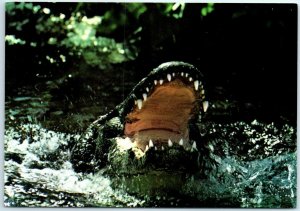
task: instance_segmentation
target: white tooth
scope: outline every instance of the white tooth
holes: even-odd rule
[[[145,151],[145,152],[149,150],[149,146],[147,145],[146,144]]]
[[[182,146],[183,144],[183,139],[180,139],[179,144],[180,145]]]
[[[194,84],[195,90],[198,90],[199,82],[197,79],[195,82],[194,80]]]
[[[172,76],[175,77],[175,73],[172,73]]]
[[[137,101],[138,108],[141,109],[142,107],[142,101],[143,100],[139,99]]]
[[[173,144],[171,140],[169,138],[168,142],[168,146],[171,147]]]
[[[186,72],[185,77],[188,77],[189,74],[187,73]]]
[[[209,104],[208,101],[204,101],[203,104],[203,108],[204,112],[206,112],[208,108]]]
[[[200,80],[199,85],[202,85],[202,82]]]
[[[191,77],[190,76],[189,81],[192,81],[194,79]]]
[[[144,101],[148,100],[147,99],[147,95],[148,94],[144,93],[143,94]]]
[[[185,73],[181,72],[181,76],[184,76],[184,74]]]
[[[168,81],[171,81],[171,75],[169,74],[167,74],[167,77]]]
[[[157,150],[157,147],[155,145],[155,150]]]
[[[202,89],[201,92],[202,95],[206,94],[205,93],[204,89]],[[203,88],[203,87],[202,86],[202,88]]]
[[[147,87],[146,86],[146,91],[149,92],[149,88]]]
[[[154,80],[154,84],[157,85],[157,80]]]
[[[195,140],[192,145],[192,149],[196,149],[197,150],[196,144]]]
[[[162,79],[159,81],[160,85],[164,84],[163,83],[163,80]]]
[[[164,148],[163,145],[161,149],[162,149],[163,152]]]
[[[153,147],[154,145],[151,139],[149,141],[149,148]]]

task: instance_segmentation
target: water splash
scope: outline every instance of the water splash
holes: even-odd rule
[[[189,207],[227,207],[262,208],[266,207],[279,208],[296,206],[296,169],[295,130],[287,124],[281,128],[276,127],[272,124],[264,124],[256,122],[249,124],[241,122],[224,125],[213,124],[209,127],[207,135],[211,140],[208,147],[212,149],[210,157],[218,161],[218,165],[211,169],[206,179],[195,174],[187,178],[178,195],[160,196],[151,197],[147,195],[132,194],[124,188],[112,186],[112,178],[100,171],[94,174],[76,173],[73,169],[70,160],[70,150],[74,142],[79,139],[79,135],[61,133],[47,130],[37,125],[26,124],[16,128],[8,128],[5,132],[5,154],[4,177],[5,181],[4,194],[5,206],[21,207],[160,207],[164,206]],[[236,140],[243,140],[239,144]]]

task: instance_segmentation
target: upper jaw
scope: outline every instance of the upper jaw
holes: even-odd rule
[[[202,96],[202,100],[206,99],[205,98],[205,93],[203,85],[203,76],[201,72],[195,67],[187,63],[181,62],[168,62],[162,64],[149,73],[147,77],[141,80],[133,91],[132,94],[137,102],[143,102],[147,96],[157,85],[161,85],[167,82],[173,81],[176,78],[180,77],[184,83],[188,84],[193,86],[196,92],[197,92]]]
[[[200,111],[206,112],[208,107],[208,103],[205,99],[205,91],[203,81],[203,74],[194,66],[187,63],[175,61],[176,62],[167,62],[162,64],[149,73],[149,75],[140,81],[131,93],[130,96],[134,103],[132,107],[137,106],[140,110],[143,106],[143,104],[148,98],[156,87],[161,86],[165,83],[171,82],[175,79],[181,78],[179,79],[187,85],[192,87],[202,103],[202,110]]]
[[[166,86],[168,84],[174,83],[174,81],[178,81],[183,85],[188,87],[193,90],[194,94],[196,97],[195,108],[198,108],[196,113],[201,115],[202,112],[206,112],[208,106],[208,102],[204,100],[205,98],[205,92],[203,86],[202,79],[202,75],[200,71],[191,65],[185,63],[179,62],[174,63],[170,62],[161,65],[157,68],[153,70],[150,74],[139,83],[133,91],[132,95],[134,99],[134,104],[128,114],[133,111],[138,113],[140,111],[144,109],[144,105],[146,105],[153,92],[160,87]],[[142,150],[143,153],[140,152],[136,153],[136,157],[141,157],[137,154],[144,154],[151,148],[158,150],[163,150],[168,147],[172,147],[173,145],[177,145],[188,151],[197,149],[197,143],[189,139],[188,130],[180,135],[183,137],[175,137],[166,138],[162,141],[156,141],[153,137],[151,140],[151,137],[144,140],[138,141],[133,140],[137,140],[133,135],[126,134],[126,125],[125,127],[125,136],[129,136],[134,139],[132,140],[136,147],[140,149],[135,151]],[[134,121],[139,119],[135,117],[128,121]]]

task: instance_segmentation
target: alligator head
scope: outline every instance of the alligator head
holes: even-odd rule
[[[114,109],[112,111],[96,120],[87,130],[79,142],[75,144],[71,158],[75,170],[82,171],[94,171],[107,165],[115,173],[131,173],[135,172],[140,173],[155,169],[169,169],[167,170],[191,169],[198,165],[199,167],[199,153],[203,147],[197,124],[208,108],[208,103],[205,99],[205,93],[203,85],[203,75],[197,68],[192,65],[182,62],[167,62],[159,66],[152,71],[136,85],[126,99]]]
[[[174,145],[178,145],[187,150],[197,150],[197,143],[190,138],[190,131],[189,124],[199,118],[202,112],[206,112],[209,103],[205,99],[205,92],[203,86],[203,77],[201,72],[196,68],[189,64],[181,62],[169,62],[161,65],[155,69],[135,87],[131,94],[133,103],[129,106],[132,108],[126,111],[124,125],[124,136],[131,140],[137,158],[143,156],[145,152],[152,148],[155,150],[163,150]]]

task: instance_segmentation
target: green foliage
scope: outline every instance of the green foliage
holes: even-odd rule
[[[7,15],[12,16],[16,16],[18,13],[23,12],[33,12],[34,14],[37,13],[40,8],[40,6],[33,6],[33,4],[31,3],[20,2],[20,3],[19,3],[10,2],[6,3],[5,7]],[[29,17],[28,19],[25,15],[22,20],[14,21],[8,23],[8,26],[11,27],[15,28],[18,31],[22,31],[24,26],[30,22]]]
[[[97,4],[98,8],[95,10],[95,4],[81,3],[72,4],[71,6],[58,3],[39,3],[17,2],[6,3],[7,27],[6,41],[7,45],[23,45],[38,49],[46,48],[51,50],[45,50],[46,55],[37,54],[37,59],[38,64],[59,65],[65,62],[73,59],[77,60],[82,59],[88,64],[94,67],[106,68],[110,64],[121,63],[130,60],[135,59],[139,53],[136,46],[140,39],[142,27],[139,21],[141,15],[148,11],[150,7],[159,12],[164,16],[168,16],[177,19],[183,18],[186,3],[180,3],[149,4],[141,3],[131,3]],[[207,8],[204,8],[207,14],[213,10],[213,4],[208,4]],[[68,9],[58,9],[62,4],[62,8],[69,6]],[[127,46],[130,42],[130,48]]]
[[[14,35],[6,35],[5,37],[5,41],[9,44],[7,45],[16,45],[18,44],[23,45],[27,42],[23,40],[15,37]]]
[[[69,15],[62,13],[54,13],[51,9],[52,4],[49,4],[49,7],[41,5],[34,5],[31,3],[6,3],[6,12],[9,17],[14,17],[14,21],[10,21],[8,24],[9,31],[23,31],[26,24],[34,24],[34,28],[33,37],[37,36],[42,39],[35,42],[30,42],[30,47],[37,47],[52,46],[58,49],[65,49],[68,54],[62,54],[46,55],[46,60],[52,64],[56,64],[67,61],[69,56],[83,58],[89,65],[104,68],[110,64],[123,62],[135,58],[137,54],[135,48],[127,49],[125,44],[116,42],[115,39],[107,37],[101,35],[105,34],[109,35],[126,23],[126,13],[117,16],[115,10],[108,10],[102,15],[96,15],[89,17],[78,11],[83,5],[79,3],[76,9]],[[126,9],[133,14],[136,19],[146,10],[146,6],[142,4],[126,4]],[[27,42],[21,38],[17,38],[13,35],[8,34],[6,37],[6,43],[9,45],[23,45]],[[27,18],[29,16],[33,16],[33,19]]]
[[[207,6],[202,8],[201,10],[201,14],[202,16],[206,16],[211,13],[214,9],[214,3],[208,3]]]
[[[160,4],[160,9],[163,14],[167,16],[172,16],[174,18],[179,19],[183,17],[183,15],[185,8],[185,3],[180,2],[182,3],[176,2],[178,3],[172,3]]]
[[[41,8],[41,6],[39,5],[33,5],[33,3],[21,2],[17,3],[11,2],[7,2],[5,6],[6,12],[10,15],[16,15],[18,11],[19,10],[23,11],[26,10],[30,11],[29,10],[33,11],[33,13],[37,13]]]
[[[73,16],[68,20],[64,22],[65,26],[62,28],[66,28],[66,32],[67,36],[58,44],[64,46],[73,52],[83,56],[86,63],[92,66],[97,66],[101,68],[105,68],[105,66],[111,63],[120,63],[135,58],[133,52],[132,52],[125,48],[124,44],[118,43],[113,39],[101,36],[97,36],[97,29],[101,28],[101,24],[103,17],[99,16],[95,16],[91,18],[88,18],[85,16],[82,17],[80,13],[77,13],[75,17]]]
[[[145,4],[141,3],[131,3],[129,4],[125,4],[126,10],[130,13],[132,13],[135,18],[137,19],[141,16],[140,15],[147,11],[147,8]]]

